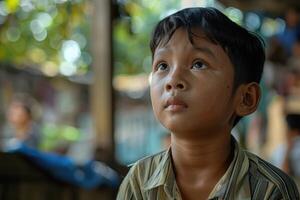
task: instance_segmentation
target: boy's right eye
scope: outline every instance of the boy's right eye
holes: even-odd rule
[[[159,63],[156,68],[158,70],[163,71],[167,70],[168,66],[166,63],[162,62],[163,63]]]

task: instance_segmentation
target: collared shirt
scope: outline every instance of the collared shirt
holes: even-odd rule
[[[257,200],[276,200],[280,199],[289,200],[299,200],[299,193],[295,184],[290,177],[283,173],[282,171],[255,155],[242,149],[234,139],[234,158],[226,172],[218,182],[210,194],[208,199],[212,200],[219,199],[229,200],[236,199],[248,200],[252,199]],[[140,200],[144,199],[155,200],[182,200],[176,181],[171,159],[171,148],[155,155],[143,159],[134,164],[120,186],[117,198],[119,200],[124,200],[133,199]]]

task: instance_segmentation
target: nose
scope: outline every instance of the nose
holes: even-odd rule
[[[166,90],[169,91],[173,89],[182,90],[184,90],[186,87],[184,83],[183,82],[179,82],[174,84],[167,83],[166,86]]]
[[[186,90],[187,86],[187,85],[186,81],[181,77],[183,76],[182,72],[173,72],[170,76],[165,85],[165,87],[166,91],[177,90],[183,91]]]

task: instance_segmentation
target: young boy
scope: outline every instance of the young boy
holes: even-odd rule
[[[171,15],[159,22],[155,29],[150,43],[153,61],[152,70],[151,93],[152,106],[156,117],[171,133],[171,144],[170,149],[138,161],[130,170],[119,190],[117,199],[147,199],[151,200],[178,199],[189,200],[216,199],[299,199],[298,191],[293,181],[284,173],[258,157],[240,148],[237,142],[231,135],[231,130],[240,118],[255,111],[260,98],[259,82],[262,74],[265,57],[264,50],[261,42],[257,37],[231,21],[226,16],[216,9],[212,8],[188,8]]]

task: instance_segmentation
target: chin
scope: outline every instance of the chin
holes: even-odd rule
[[[184,124],[182,123],[176,123],[173,122],[169,123],[162,123],[165,128],[169,130],[169,131],[173,133],[188,132],[190,131],[190,128]]]

